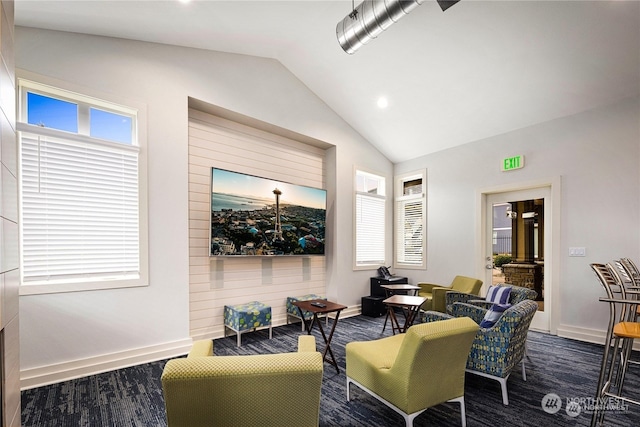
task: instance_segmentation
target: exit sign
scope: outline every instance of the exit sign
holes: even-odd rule
[[[523,168],[524,166],[524,157],[523,155],[519,155],[517,156],[510,157],[508,158],[504,158],[502,162],[502,171],[508,171]]]

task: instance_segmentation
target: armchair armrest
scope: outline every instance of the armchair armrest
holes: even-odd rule
[[[436,311],[442,312],[446,312],[446,293],[451,292],[451,288],[447,287],[433,287],[432,290],[432,309]]]
[[[462,292],[453,290],[446,293],[446,305],[448,306],[456,302],[461,302],[466,303],[473,298],[477,299],[479,297],[476,295]]]
[[[487,310],[490,309],[493,303],[490,302],[485,300],[472,299],[467,301],[468,304],[470,304],[483,308]]]
[[[427,312],[422,312],[422,321],[425,323],[437,321],[445,320],[453,318],[453,316],[441,312],[433,311],[425,311]]]
[[[316,343],[314,335],[300,335],[298,338],[298,352],[313,352],[317,351],[316,348]]]
[[[453,317],[469,317],[473,320],[478,324],[481,323],[487,311],[486,309],[471,304],[461,303],[454,303],[451,308],[451,313]]]
[[[213,356],[213,348],[214,350],[213,340],[200,340],[194,342],[190,351],[187,357],[189,358],[200,357],[206,357]]]
[[[421,288],[420,291],[422,292],[426,292],[431,293],[434,288],[438,288],[445,287],[442,285],[423,282],[420,282],[416,284]]]

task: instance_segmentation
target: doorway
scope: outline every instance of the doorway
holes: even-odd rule
[[[492,204],[492,248],[493,264],[491,285],[497,285],[506,283],[534,290],[537,294],[538,312],[544,312],[544,198],[503,202]]]
[[[506,283],[531,288],[538,293],[537,302],[539,308],[531,324],[532,329],[555,334],[557,328],[554,320],[553,303],[557,290],[554,286],[557,281],[557,268],[552,267],[560,265],[556,259],[558,251],[553,249],[560,241],[553,227],[554,220],[559,223],[559,181],[531,186],[515,187],[487,190],[481,192],[482,223],[481,230],[483,272],[485,292],[491,284]]]

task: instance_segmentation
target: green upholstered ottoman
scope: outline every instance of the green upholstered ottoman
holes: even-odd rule
[[[322,299],[327,300],[323,297],[315,294],[308,294],[301,296],[287,297],[286,305],[287,323],[288,325],[291,317],[301,320],[301,330],[304,331],[305,329],[305,323],[300,316],[300,312],[293,302],[300,301],[305,301],[317,299]],[[307,321],[313,318],[313,313],[307,311],[303,311],[304,317]]]
[[[272,339],[272,318],[271,307],[258,301],[253,301],[245,304],[233,305],[224,305],[224,316],[225,338],[227,335],[227,329],[230,329],[236,333],[237,339],[237,345],[241,347],[241,333],[249,331],[254,331],[260,328],[269,327],[269,338]]]

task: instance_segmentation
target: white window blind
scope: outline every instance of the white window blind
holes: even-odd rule
[[[355,220],[355,267],[376,266],[384,265],[386,261],[385,256],[385,181],[384,177],[361,171],[356,169]]]
[[[396,240],[396,262],[399,264],[418,265],[422,265],[424,240],[423,227],[423,201],[420,199],[397,201],[396,210],[396,231],[398,238]]]
[[[137,278],[140,273],[138,169],[138,149],[129,145],[81,141],[22,132],[21,138],[22,184],[22,214],[23,284],[55,282],[59,281],[110,280]]]
[[[425,194],[426,171],[419,171],[396,177],[395,192],[395,226],[394,230],[395,242],[395,266],[402,268],[426,268],[426,242],[425,238],[426,220],[426,203]]]
[[[384,224],[384,219],[385,199],[380,197],[361,194],[356,194],[356,265],[382,265],[385,263]]]

